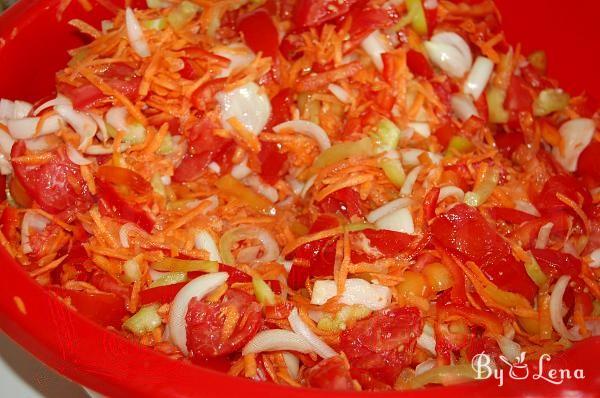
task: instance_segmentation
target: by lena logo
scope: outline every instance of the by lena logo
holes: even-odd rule
[[[560,385],[566,380],[574,379],[583,380],[585,377],[583,369],[577,369],[573,370],[567,369],[548,369],[543,366],[551,359],[550,354],[545,354],[541,355],[538,361],[538,366],[535,371],[529,368],[529,364],[525,362],[525,354],[523,351],[515,360],[511,362],[505,356],[500,355],[499,359],[506,364],[508,368],[497,367],[493,360],[488,354],[482,353],[475,355],[471,361],[471,365],[476,374],[476,379],[486,379],[493,378],[498,381],[498,386],[503,386],[506,377],[515,380],[524,380],[528,379],[544,381],[556,385]],[[508,376],[505,372],[508,371]]]

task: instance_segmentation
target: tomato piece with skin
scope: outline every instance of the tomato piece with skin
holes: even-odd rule
[[[509,244],[503,240],[493,227],[489,225],[477,209],[461,203],[435,219],[431,226],[431,231],[435,240],[441,244],[448,252],[457,254],[465,261],[474,261],[487,277],[501,289],[520,294],[531,301],[537,293],[537,288],[527,274],[523,265],[514,258]]]
[[[502,133],[494,135],[496,146],[502,155],[510,157],[515,150],[519,147],[525,143],[523,135],[520,133]]]
[[[339,213],[349,218],[353,216],[363,217],[364,213],[363,205],[359,193],[351,188],[347,187],[336,191],[329,195],[317,204],[324,213]]]
[[[69,300],[71,305],[81,314],[86,317],[103,326],[112,326],[116,328],[120,328],[124,317],[128,315],[123,298],[111,293],[93,293],[77,290],[73,290],[51,285],[49,289],[58,296]]]
[[[192,95],[192,104],[199,110],[203,111],[210,107],[210,105],[215,103],[215,96],[218,92],[224,90],[227,79],[225,78],[218,78],[210,81],[204,84],[194,91]]]
[[[600,181],[600,168],[597,163],[600,158],[600,142],[593,142],[585,148],[579,157],[577,165],[577,174],[583,177],[591,180],[592,185],[597,185]]]
[[[5,175],[0,175],[0,201],[4,201],[6,198],[7,179]]]
[[[358,0],[299,0],[296,4],[293,19],[296,27],[302,28],[318,26],[328,21],[336,18],[347,13],[350,9],[352,5],[358,2]]]
[[[344,51],[348,51],[359,45],[363,39],[376,30],[388,28],[393,25],[395,21],[400,20],[398,15],[391,7],[390,9],[365,7],[360,2],[351,8],[350,12],[340,19],[338,26],[341,27],[346,23],[346,19],[351,18],[352,20],[350,28],[348,32],[349,39],[344,44]]]
[[[154,303],[159,303],[163,304],[167,303],[171,303],[177,294],[188,282],[181,282],[179,283],[173,284],[151,288],[140,291],[140,303],[143,305]]]
[[[551,237],[555,236],[563,239],[570,229],[572,216],[565,211],[557,211],[546,216],[540,217],[534,220],[527,221],[519,226],[511,235],[511,237],[516,237],[518,241],[522,244],[524,249],[527,249],[534,246],[541,227],[549,222],[554,223],[551,232]]]
[[[514,224],[520,224],[537,219],[537,217],[533,215],[516,209],[503,207],[491,207],[489,210],[491,217],[496,220],[502,220]]]
[[[344,391],[354,391],[354,384],[348,368],[343,359],[338,356],[335,356],[327,359],[324,359],[314,366],[306,371],[305,378],[309,387],[331,390]]]
[[[351,327],[342,332],[340,336],[340,350],[346,354],[352,369],[366,372],[374,378],[388,385],[393,385],[396,379],[403,369],[411,363],[417,337],[422,333],[423,323],[420,311],[414,307],[393,307],[385,310],[375,312],[368,318],[358,321]]]
[[[218,357],[230,354],[241,349],[259,330],[263,323],[261,307],[250,295],[240,290],[230,288],[219,302],[209,303],[196,299],[191,299],[186,316],[187,334],[187,345],[192,361]],[[237,315],[239,320],[228,337],[223,334],[226,319],[223,315],[227,311]]]
[[[15,175],[29,196],[39,204],[42,209],[53,214],[64,212],[83,212],[91,207],[93,200],[92,196],[81,174],[80,167],[70,161],[66,154],[65,149],[61,147],[53,152],[52,159],[40,165],[29,165],[12,162]],[[12,160],[27,153],[25,141],[18,141],[13,146],[11,156]]]
[[[241,34],[246,45],[256,53],[260,52],[267,57],[271,57],[275,60],[278,54],[279,42],[279,34],[270,14],[266,9],[261,8],[241,16],[237,23],[237,29]]]
[[[575,202],[581,205],[585,211],[592,205],[592,198],[588,190],[575,178],[569,175],[556,175],[549,178],[544,185],[541,191],[533,201],[537,209],[543,214],[548,214],[559,211],[564,211],[573,212],[571,208],[557,197],[557,193],[561,194]]]
[[[261,141],[261,149],[258,155],[258,157],[261,163],[260,176],[262,180],[271,185],[274,185],[286,171],[286,167],[284,167],[288,158],[287,154],[282,152],[277,143],[265,141]]]
[[[382,253],[384,257],[392,257],[398,255],[408,248],[415,238],[411,235],[399,232],[387,230],[381,230],[368,229],[361,231],[369,241],[370,245]]]
[[[9,242],[17,242],[20,238],[18,230],[21,224],[22,217],[18,209],[14,208],[10,206],[8,206],[3,210],[0,222],[2,225],[1,229],[3,234]]]
[[[421,53],[415,50],[410,49],[407,53],[406,58],[407,65],[410,70],[414,75],[422,77],[429,79],[433,77],[434,72],[432,67],[426,57]]]
[[[531,252],[536,259],[542,270],[545,274],[553,278],[557,278],[563,275],[568,275],[575,279],[579,279],[579,275],[581,271],[582,264],[580,259],[568,253],[561,252],[551,249],[532,249]]]
[[[509,86],[504,104],[506,110],[518,112],[531,112],[534,99],[531,88],[527,84],[525,80],[519,76],[513,75]]]
[[[294,103],[294,94],[292,90],[288,88],[285,88],[277,93],[274,97],[270,99],[272,109],[270,118],[267,124],[266,129],[271,129],[275,126],[281,123],[291,120],[292,117],[291,112],[291,107]]]

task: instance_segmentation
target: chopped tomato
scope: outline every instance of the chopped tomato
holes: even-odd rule
[[[537,288],[527,274],[523,265],[514,258],[510,247],[487,222],[477,209],[460,203],[444,214],[437,217],[431,225],[431,231],[434,237],[447,251],[459,255],[463,260],[475,262],[492,282],[502,289],[520,294],[530,300],[537,294]]]
[[[133,171],[122,168],[111,166],[101,166],[97,174],[96,183],[98,188],[99,204],[99,210],[104,216],[114,217],[133,222],[146,231],[151,232],[155,224],[154,220],[149,213],[141,208],[151,191],[151,186],[142,176]]]
[[[241,16],[237,24],[237,28],[241,33],[245,43],[256,53],[262,52],[263,56],[271,57],[275,60],[278,52],[279,42],[279,34],[270,14],[266,9],[260,8],[252,12]]]
[[[4,201],[6,198],[6,190],[7,186],[6,182],[6,176],[4,175],[0,175],[0,201]]]
[[[569,275],[573,278],[579,278],[582,264],[580,259],[570,254],[551,249],[532,249],[531,252],[534,256],[545,274],[553,278],[557,278],[563,275]]]
[[[504,106],[507,110],[519,112],[531,112],[534,99],[532,92],[523,78],[513,75],[509,86],[504,104]]]
[[[579,157],[577,165],[577,174],[581,176],[590,180],[592,185],[595,186],[600,182],[600,168],[597,163],[600,158],[600,142],[593,142],[585,148]]]
[[[107,85],[124,95],[130,99],[135,99],[138,93],[139,86],[142,78],[135,76],[135,70],[124,64],[116,63],[110,65],[108,69],[99,75]],[[70,99],[75,109],[85,109],[92,107],[109,98],[104,93],[91,83],[77,87],[73,87],[65,84],[59,86],[59,91]]]
[[[340,334],[340,349],[346,354],[352,369],[360,370],[369,373],[372,377],[390,385],[394,385],[395,380],[405,367],[411,363],[416,340],[421,333],[423,326],[423,322],[419,309],[412,307],[394,307],[373,313],[370,317],[360,321]]]
[[[223,356],[234,352],[242,348],[258,331],[263,323],[260,305],[249,294],[237,289],[228,289],[222,299],[214,304],[195,299],[190,302],[186,316],[187,333],[187,346],[192,360],[194,361]],[[233,329],[224,334],[227,313],[237,316],[239,320]]]
[[[345,50],[352,48],[360,43],[363,39],[374,31],[380,29],[384,29],[389,27],[400,18],[399,17],[393,8],[379,8],[361,7],[359,3],[347,14],[346,18],[352,18],[352,22],[348,34],[350,37],[350,43],[346,42]],[[341,24],[345,23],[344,20]]]
[[[434,134],[437,138],[440,144],[445,148],[446,148],[453,137],[458,135],[459,131],[457,127],[453,124],[449,122],[449,123],[444,124],[437,128],[434,132]]]
[[[282,152],[277,143],[265,141],[261,141],[261,149],[258,155],[258,157],[261,163],[260,176],[265,182],[271,185],[274,185],[286,171],[285,165],[288,158],[286,154]]]
[[[362,217],[364,213],[362,202],[359,193],[351,188],[343,188],[327,196],[327,197],[317,204],[325,213],[339,213],[349,218],[353,216],[357,216]]]
[[[514,224],[521,224],[525,222],[530,221],[537,219],[537,217],[528,213],[515,209],[503,207],[493,207],[489,209],[490,215],[493,219],[498,220],[502,220]]]
[[[154,303],[171,303],[177,294],[188,282],[181,282],[179,283],[151,288],[140,291],[140,303],[143,305]]]
[[[520,133],[501,133],[495,135],[495,142],[498,149],[503,155],[509,157],[519,147],[524,144],[524,136]]]
[[[414,75],[422,77],[429,79],[433,77],[433,69],[425,56],[421,53],[412,49],[407,52],[406,59],[407,65],[410,70]]]
[[[10,178],[9,183],[9,187],[10,193],[13,199],[18,206],[28,208],[32,207],[33,201],[27,193],[25,189],[21,183],[20,183],[18,178]]]
[[[304,41],[300,32],[290,32],[284,36],[282,40],[279,48],[281,53],[287,61],[294,61],[302,57],[303,53],[302,48],[304,44]]]
[[[559,193],[570,199],[581,206],[584,209],[588,209],[592,202],[591,196],[588,190],[575,178],[569,175],[556,175],[549,178],[544,185],[542,190],[533,202],[537,209],[543,214],[547,214],[559,211],[572,211],[571,207],[566,204],[557,197]]]
[[[90,208],[93,200],[88,188],[81,174],[79,166],[71,162],[67,156],[65,149],[62,147],[52,152],[53,158],[43,164],[29,165],[16,162],[12,162],[15,175],[29,196],[39,204],[41,208],[51,213],[59,213],[64,211],[73,212],[83,212]],[[26,155],[27,149],[24,141],[17,141],[12,148],[11,159]]]
[[[190,60],[184,57],[181,58],[181,59],[183,63],[183,67],[179,72],[180,76],[185,79],[190,80],[197,79],[198,75],[193,65],[190,61]]]
[[[516,237],[518,241],[520,241],[524,248],[534,247],[540,228],[544,225],[550,222],[554,224],[551,231],[551,236],[556,236],[562,239],[565,237],[568,232],[571,225],[570,219],[573,218],[565,211],[557,211],[545,216],[537,218],[534,220],[528,221],[522,224],[513,232],[512,236]]]
[[[439,199],[440,189],[439,187],[434,187],[428,191],[423,201],[423,214],[426,221],[428,222],[436,216],[435,210]]]
[[[18,231],[18,228],[20,228],[21,222],[21,217],[20,212],[15,207],[8,206],[3,210],[0,222],[2,225],[1,229],[4,236],[9,242],[17,242],[20,238]]]
[[[307,370],[305,378],[309,387],[331,390],[346,391],[353,391],[354,389],[353,381],[348,368],[344,360],[338,356],[334,356],[323,360],[311,368]]]
[[[331,20],[347,13],[352,5],[358,2],[358,0],[299,0],[296,4],[293,20],[296,26],[301,28],[306,27],[311,27],[320,25],[325,22]]]
[[[116,328],[120,328],[122,324],[123,319],[127,314],[123,298],[111,293],[92,293],[84,291],[68,289],[56,286],[51,286],[50,290],[60,297],[69,299],[71,305],[80,313],[84,316],[103,326],[112,326]]]
[[[414,236],[399,232],[387,230],[383,230],[365,229],[367,230],[361,231],[369,241],[370,245],[382,253],[384,257],[392,257],[398,255],[408,248],[410,244],[414,241]]]
[[[204,84],[194,91],[192,95],[192,104],[198,109],[202,111],[206,110],[210,105],[215,103],[215,96],[218,92],[223,90],[225,86],[227,78],[217,78],[219,79],[214,79]]]
[[[291,89],[287,88],[282,90],[276,95],[271,99],[271,104],[272,110],[270,118],[266,128],[269,129],[281,123],[291,120],[291,107],[294,103],[293,92]]]

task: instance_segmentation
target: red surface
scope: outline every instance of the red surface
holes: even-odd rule
[[[293,389],[231,377],[182,362],[177,362],[131,343],[119,336],[97,326],[69,309],[39,286],[0,248],[0,329],[43,361],[66,376],[112,397],[144,396],[149,397],[167,396],[174,397],[226,397],[233,396],[256,397],[284,396],[289,397],[339,397],[357,394],[301,389]],[[59,24],[56,19],[57,0],[24,0],[0,17],[0,97],[34,101],[53,92],[53,72],[64,65],[67,59],[66,49],[76,46],[82,39],[64,22],[75,16],[96,23],[110,14],[99,6],[93,14],[83,12],[75,0]],[[558,78],[566,88],[581,90],[585,87],[600,97],[600,80],[595,76],[596,56],[600,49],[600,41],[596,40],[600,27],[595,20],[600,13],[600,2],[585,0],[568,3],[556,0],[499,1],[511,40],[525,40],[525,50],[544,48],[549,54],[551,75]],[[542,381],[506,381],[506,385],[499,389],[495,380],[443,388],[439,387],[405,393],[371,394],[367,396],[391,395],[407,397],[466,396],[541,396],[548,397],[563,394],[594,397],[600,390],[600,367],[595,363],[600,355],[600,337],[578,344],[563,355],[564,367],[585,369],[585,381],[569,380],[558,386]],[[22,301],[25,313],[15,304]]]

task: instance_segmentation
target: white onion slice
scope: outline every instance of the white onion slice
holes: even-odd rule
[[[464,121],[468,120],[471,116],[479,116],[478,112],[471,98],[464,94],[455,94],[451,96],[451,106],[454,113],[460,121]]]
[[[350,103],[352,102],[352,98],[348,92],[343,88],[336,84],[332,83],[328,85],[328,89],[340,102],[345,103]]]
[[[280,329],[273,329],[260,332],[253,337],[245,346],[242,351],[242,355],[245,355],[271,351],[286,351],[286,350],[304,353],[309,353],[313,351],[313,346],[302,336],[292,331]]]
[[[13,101],[6,99],[2,98],[0,101],[0,119],[21,119],[27,117],[30,113],[33,107],[31,103],[24,101],[17,100]]]
[[[230,61],[227,67],[223,68],[217,77],[221,78],[228,77],[233,73],[247,66],[253,62],[256,57],[252,50],[242,43],[235,43],[230,45],[216,48],[213,49],[213,53],[222,57],[229,59]]]
[[[415,231],[413,218],[409,208],[405,207],[396,210],[382,217],[375,222],[378,228],[388,230],[409,234],[413,234]]]
[[[480,97],[488,83],[494,68],[494,63],[489,59],[482,56],[478,56],[475,61],[471,70],[463,86],[463,92],[472,96],[476,101]]]
[[[129,128],[127,120],[128,113],[126,107],[112,107],[107,111],[105,116],[106,122],[112,126],[115,130],[120,131],[127,132]]]
[[[390,288],[386,286],[372,284],[365,280],[357,278],[346,279],[344,291],[340,299],[340,303],[348,305],[362,305],[372,310],[380,310],[385,308],[390,304],[392,295]],[[313,286],[311,300],[311,304],[318,305],[324,305],[328,300],[337,295],[337,283],[332,280],[317,280]]]
[[[273,203],[277,202],[279,197],[277,189],[267,184],[263,183],[259,177],[255,175],[251,175],[245,178],[244,178],[242,182],[249,187],[259,194],[263,196]]]
[[[282,354],[288,370],[293,379],[297,379],[299,374],[300,364],[299,358],[295,355],[289,352],[283,352],[283,354]]]
[[[7,121],[7,126],[12,137],[16,139],[28,139],[35,136],[37,127],[41,119],[40,117],[26,117],[28,118],[16,119],[11,119]],[[57,132],[63,125],[63,119],[58,115],[52,115],[44,119],[43,123],[39,131],[38,136],[46,135]]]
[[[127,34],[130,44],[133,49],[140,57],[144,58],[150,56],[150,50],[141,26],[138,20],[133,11],[130,7],[127,7],[125,11],[125,19]]]
[[[122,225],[119,230],[119,237],[121,245],[125,248],[129,248],[130,247],[129,242],[129,235],[131,231],[134,231],[142,234],[147,235],[145,231],[144,231],[135,224],[130,222]]]
[[[76,149],[69,144],[67,144],[67,155],[71,162],[78,165],[82,166],[92,164],[93,162],[92,160],[85,157]]]
[[[8,133],[1,129],[0,130],[0,151],[4,154],[10,157],[11,151],[15,141]]]
[[[588,146],[592,139],[596,128],[595,123],[592,119],[582,118],[571,120],[563,124],[559,129],[562,143],[561,147],[554,147],[552,153],[554,157],[567,171],[572,172],[576,171],[578,159],[583,150]]]
[[[212,236],[208,231],[204,230],[200,230],[195,237],[195,245],[196,249],[201,250],[206,250],[209,254],[209,260],[212,261],[222,262],[222,260],[216,243]]]
[[[434,368],[437,364],[437,360],[433,359],[428,359],[415,367],[415,376],[417,376],[426,372]]]
[[[424,43],[428,55],[431,61],[450,76],[456,78],[462,78],[471,67],[472,61],[472,54],[469,46],[461,36],[453,32],[442,32],[434,35],[431,40]]]
[[[540,214],[536,207],[530,202],[522,200],[516,200],[515,203],[515,209],[537,217],[541,216],[540,215]]]
[[[420,173],[423,168],[422,166],[418,166],[411,170],[407,175],[405,179],[405,181],[400,191],[401,195],[406,196],[410,196],[412,192],[415,183]]]
[[[550,236],[552,229],[554,225],[552,222],[549,222],[540,227],[536,241],[535,246],[536,249],[545,249],[549,241]]]
[[[262,243],[264,251],[262,256],[255,260],[259,262],[275,261],[279,256],[280,252],[279,245],[270,232],[262,228],[254,226],[238,226],[226,232],[221,238],[218,246],[223,250],[230,250],[233,245],[238,242],[249,239],[254,239],[259,241]],[[228,256],[225,251],[221,251],[221,256],[227,258]],[[229,253],[229,257],[233,254]]]
[[[510,362],[514,362],[520,356],[522,351],[520,345],[509,338],[504,336],[498,336],[497,341],[502,353],[506,359]]]
[[[246,156],[243,161],[233,166],[230,173],[233,178],[240,180],[250,175],[252,172],[250,168],[247,165],[248,158]]]
[[[326,359],[337,355],[337,353],[329,346],[310,330],[310,329],[304,322],[300,317],[296,308],[294,308],[289,315],[288,320],[293,331],[298,334],[305,338],[313,347],[316,354]]]
[[[412,201],[410,198],[399,198],[385,204],[374,210],[369,213],[366,217],[367,221],[371,223],[375,222],[384,216],[400,208],[406,207],[410,205]]]
[[[249,131],[256,135],[260,134],[268,121],[271,114],[271,106],[269,98],[260,87],[255,83],[251,82],[230,91],[224,91],[217,93],[215,97],[220,105],[221,111],[221,124],[225,129],[232,130],[232,128],[227,121],[231,118],[235,118]]]
[[[32,116],[36,116],[41,112],[46,109],[59,105],[72,106],[70,99],[65,96],[61,94],[58,94],[56,98],[47,101],[39,106],[33,111]]]
[[[599,268],[600,266],[600,248],[598,249],[596,249],[590,253],[589,257],[590,257],[589,267],[592,268]]]
[[[421,165],[420,157],[423,153],[427,153],[428,157],[434,164],[438,164],[441,162],[442,156],[436,153],[432,152],[427,152],[423,150],[414,148],[406,148],[401,150],[400,154],[403,165],[410,166],[417,166]]]
[[[440,189],[438,200],[438,203],[449,197],[454,197],[460,202],[462,202],[464,198],[465,193],[464,192],[461,188],[454,186],[445,186],[441,188]]]
[[[414,132],[421,136],[425,138],[428,138],[431,134],[431,129],[429,123],[423,122],[411,122],[407,125],[414,130]]]
[[[417,345],[421,348],[427,351],[433,355],[436,355],[436,342],[433,329],[429,325],[425,325],[423,329],[422,333],[417,339]]]
[[[190,301],[194,298],[201,299],[209,293],[226,282],[229,276],[226,272],[218,272],[203,275],[190,281],[176,295],[171,305],[169,314],[168,325],[171,342],[177,346],[184,355],[188,356],[186,329],[186,323],[185,319]]]
[[[24,215],[21,225],[21,247],[24,254],[30,254],[33,250],[30,244],[30,234],[32,229],[39,232],[43,231],[50,222],[50,220],[36,212],[29,210],[27,210]]]
[[[363,50],[367,53],[378,70],[381,71],[383,70],[383,65],[382,54],[390,51],[391,47],[386,37],[379,30],[375,30],[361,42],[361,46]]]
[[[326,132],[318,125],[312,122],[304,120],[294,120],[285,122],[273,127],[273,131],[277,133],[286,130],[290,130],[310,137],[314,139],[317,143],[322,151],[329,148],[331,144],[330,140]]]
[[[313,185],[316,180],[317,175],[314,175],[310,177],[303,186],[301,190],[300,195],[303,199]]]
[[[563,320],[563,297],[571,277],[567,275],[562,275],[557,281],[550,296],[550,316],[553,327],[558,334],[571,341],[577,341],[581,340],[581,336],[573,335],[567,328]]]
[[[589,333],[589,336],[599,336],[600,334],[600,320],[596,319],[585,320],[585,325]],[[574,326],[570,329],[570,333],[574,336],[580,337],[582,340],[583,338],[579,330],[579,326],[577,325],[575,326]]]
[[[210,162],[207,166],[208,169],[212,171],[216,174],[219,175],[221,172],[221,168],[218,163],[214,162]]]
[[[97,135],[100,140],[101,141],[105,143],[109,138],[108,131],[106,124],[106,123],[102,117],[94,113],[90,113],[89,115],[96,123],[98,127],[98,130]]]

